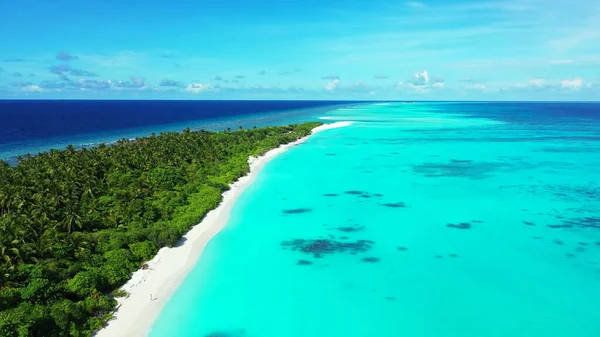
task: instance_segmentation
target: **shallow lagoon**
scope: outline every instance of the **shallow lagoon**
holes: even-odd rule
[[[170,300],[155,325],[150,336],[246,336],[250,337],[361,336],[600,336],[600,182],[600,137],[600,115],[569,111],[562,113],[525,105],[402,103],[379,103],[334,110],[322,115],[327,120],[355,120],[353,126],[321,132],[267,164],[254,184],[238,199],[227,227],[210,242],[197,265]]]

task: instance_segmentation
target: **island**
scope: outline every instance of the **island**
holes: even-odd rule
[[[172,132],[129,140],[123,139],[111,145],[101,144],[95,147],[78,149],[73,147],[20,157],[15,167],[0,160],[0,309],[0,335],[8,337],[37,336],[90,336],[112,319],[120,299],[128,297],[129,293],[121,287],[132,278],[132,273],[150,269],[152,260],[159,251],[182,245],[182,237],[207,217],[208,213],[219,206],[237,181],[284,149],[301,141],[315,130],[327,128],[316,121],[293,125],[215,132],[185,130],[179,133]],[[211,232],[210,236],[204,238],[204,243],[219,230],[203,227],[200,232]],[[186,275],[184,267],[172,283],[176,285]],[[148,303],[157,300],[156,295],[149,294]],[[173,275],[161,275],[169,279]],[[222,217],[219,226],[224,226]]]

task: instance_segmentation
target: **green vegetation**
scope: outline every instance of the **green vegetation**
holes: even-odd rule
[[[161,247],[172,246],[210,210],[217,206],[229,184],[250,171],[247,160],[250,155],[256,156],[278,146],[308,135],[319,123],[304,124],[215,133],[204,131],[160,134],[131,141],[123,140],[114,145],[102,145],[89,149],[77,150],[71,146],[61,151],[54,150],[34,156],[20,157],[18,165],[12,167],[0,160],[0,337],[20,336],[88,336],[110,318],[116,304],[113,296],[127,296],[124,292],[114,291],[130,278],[130,274],[155,255]]]

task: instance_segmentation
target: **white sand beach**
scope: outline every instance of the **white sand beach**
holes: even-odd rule
[[[110,337],[125,336],[130,337],[145,336],[149,333],[153,323],[170,297],[196,263],[208,241],[218,233],[227,223],[232,207],[239,196],[255,179],[264,165],[269,161],[289,148],[305,141],[309,137],[305,137],[297,141],[278,147],[257,158],[249,157],[250,173],[230,185],[230,190],[224,193],[222,202],[218,207],[207,214],[200,224],[193,227],[182,239],[182,243],[172,248],[162,248],[153,259],[147,262],[148,269],[135,271],[131,279],[121,288],[129,293],[127,297],[118,299],[118,307],[112,320],[102,329],[94,335],[98,337]],[[352,122],[337,122],[335,123],[322,125],[312,130],[312,134],[329,129],[347,126]]]

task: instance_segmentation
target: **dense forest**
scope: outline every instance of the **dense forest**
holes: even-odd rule
[[[151,259],[161,247],[172,246],[210,210],[217,206],[229,184],[249,172],[248,157],[260,155],[270,149],[308,135],[319,123],[306,123],[296,125],[221,132],[192,131],[186,130],[181,133],[168,133],[76,150],[72,145],[64,150],[56,150],[20,158],[18,165],[11,166],[0,160],[0,336],[88,336],[110,318],[116,305],[115,296],[124,295],[118,290],[143,263]]]

